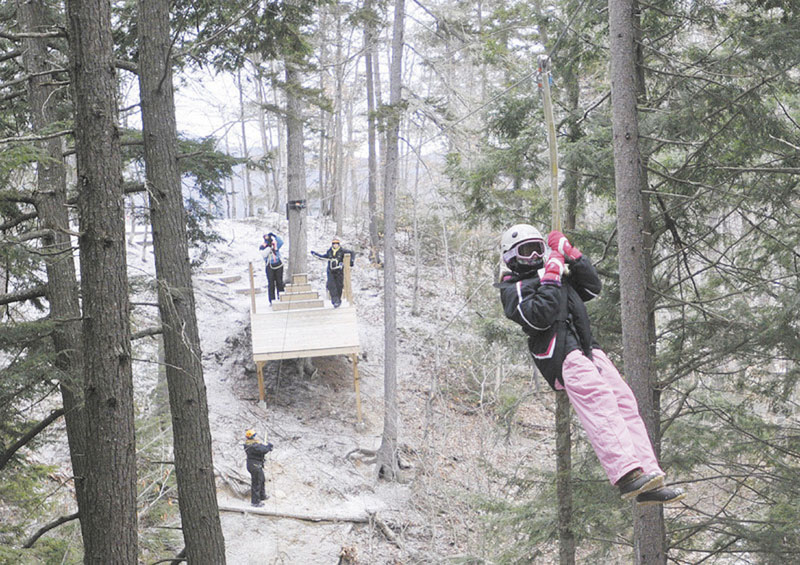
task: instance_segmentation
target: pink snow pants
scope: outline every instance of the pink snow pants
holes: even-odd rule
[[[626,473],[641,467],[644,473],[663,473],[657,460],[644,423],[639,413],[637,403],[633,393],[616,368],[601,349],[593,349],[593,359],[589,359],[579,350],[573,350],[565,358],[562,368],[562,377],[567,395],[609,480],[614,484]],[[557,388],[562,389],[557,381]]]

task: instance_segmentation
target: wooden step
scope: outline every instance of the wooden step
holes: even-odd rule
[[[312,292],[313,290],[311,284],[288,284],[284,286],[287,293]]]
[[[318,299],[314,300],[306,300],[283,302],[273,302],[272,307],[272,311],[284,310],[288,310],[318,308],[322,308],[324,304],[323,299]]]
[[[280,301],[284,302],[302,300],[313,300],[319,298],[319,293],[315,292],[283,292],[280,296]]]
[[[206,274],[222,274],[223,272],[223,268],[221,267],[204,267],[202,271]]]
[[[304,274],[294,274],[292,277],[292,283],[290,284],[296,285],[300,285],[307,284],[308,282],[308,275],[303,273]]]
[[[221,281],[227,284],[233,283],[238,281],[242,279],[241,275],[228,275],[230,276],[225,276],[219,277]]]
[[[234,290],[238,294],[244,294],[242,295],[250,294],[251,290],[250,288],[239,288]],[[257,294],[263,294],[266,290],[258,287],[254,289],[254,293]]]

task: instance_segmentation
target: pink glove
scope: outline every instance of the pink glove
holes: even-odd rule
[[[545,267],[545,272],[541,279],[542,284],[547,284],[560,285],[561,276],[564,270],[564,258],[562,254],[555,250],[551,252]]]
[[[583,255],[579,250],[571,245],[566,237],[560,231],[552,231],[548,236],[548,246],[553,250],[572,260],[577,260]]]

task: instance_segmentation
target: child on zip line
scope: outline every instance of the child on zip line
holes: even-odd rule
[[[528,224],[517,224],[504,232],[501,239],[502,260],[509,270],[498,284],[505,315],[521,326],[528,339],[528,346],[536,365],[552,389],[565,391],[610,482],[616,486],[624,500],[635,498],[640,505],[666,504],[679,501],[686,496],[682,489],[664,485],[665,474],[659,465],[632,391],[593,337],[585,303],[600,294],[601,282],[593,265],[561,232],[553,231],[548,235],[547,244],[538,229]],[[565,264],[570,266],[565,274]]]

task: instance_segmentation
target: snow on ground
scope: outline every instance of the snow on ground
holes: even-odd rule
[[[456,399],[463,378],[449,360],[458,359],[458,348],[471,337],[459,333],[452,321],[462,315],[467,305],[465,285],[438,265],[425,265],[420,315],[411,315],[413,259],[400,253],[397,261],[399,438],[402,459],[411,465],[398,483],[377,480],[374,465],[358,457],[347,457],[354,449],[376,449],[380,444],[383,422],[383,271],[370,266],[364,252],[367,243],[352,225],[338,235],[329,219],[308,217],[308,249],[325,252],[333,235],[342,236],[343,246],[359,253],[352,273],[361,349],[359,361],[363,425],[357,427],[352,365],[348,356],[314,358],[314,374],[299,374],[295,360],[269,362],[265,367],[267,407],[259,407],[257,379],[249,332],[250,295],[235,292],[249,286],[249,263],[253,262],[259,308],[267,308],[266,279],[258,249],[262,234],[271,230],[287,239],[286,219],[275,213],[259,219],[217,221],[216,228],[225,241],[213,246],[204,267],[222,267],[221,275],[196,270],[194,284],[220,506],[249,510],[249,483],[243,448],[243,431],[253,427],[276,446],[265,466],[268,499],[263,509],[275,513],[343,517],[339,522],[314,522],[222,511],[221,516],[229,564],[336,564],[343,547],[355,552],[359,564],[436,563],[480,552],[483,544],[475,495],[503,492],[503,485],[486,472],[485,463],[510,470],[534,464],[552,468],[554,450],[548,394],[529,397],[518,416],[517,433],[506,433],[474,403]],[[139,233],[129,247],[128,268],[133,289],[133,331],[157,324],[153,256],[149,249],[141,249]],[[146,414],[158,378],[156,339],[136,340],[134,370],[138,412]],[[325,296],[325,263],[308,255],[308,271],[313,287]],[[484,367],[474,367],[490,389],[496,378],[493,359],[486,358]],[[366,524],[347,521],[370,513],[380,520]],[[241,275],[238,282],[224,283],[219,277]],[[68,467],[68,457],[64,448],[59,457]],[[479,312],[487,305],[469,304]],[[431,399],[431,389],[443,392]],[[288,259],[288,241],[282,251]]]
[[[267,459],[268,495],[264,509],[280,513],[363,517],[370,511],[388,522],[404,513],[410,491],[408,485],[377,482],[372,465],[359,465],[344,456],[356,448],[377,449],[382,432],[382,297],[375,289],[361,291],[376,279],[363,255],[358,257],[353,272],[362,351],[368,354],[359,363],[364,427],[356,426],[352,365],[346,356],[314,359],[316,373],[310,377],[298,374],[296,361],[271,362],[265,366],[268,402],[266,409],[259,407],[255,368],[250,355],[249,324],[250,297],[233,290],[249,286],[248,262],[253,261],[256,287],[264,289],[267,283],[257,248],[264,232],[273,231],[286,238],[286,220],[274,215],[262,221],[220,221],[219,232],[227,241],[216,248],[207,266],[221,266],[225,275],[242,275],[242,280],[223,289],[214,279],[214,275],[198,275],[195,282],[216,467],[222,472],[247,478],[242,447],[243,430],[253,426],[276,446]],[[352,543],[353,523],[317,523],[225,512],[221,514],[230,563],[335,563],[342,548]],[[323,223],[310,218],[309,248],[324,253],[334,232]],[[309,256],[307,269],[312,285],[324,297],[325,263]],[[220,489],[219,505],[247,508],[250,502],[227,489]],[[362,247],[343,234],[343,245],[356,251]],[[266,307],[266,294],[257,295],[259,308]],[[366,562],[385,562],[376,553],[377,561],[365,556]],[[288,241],[282,252],[288,258]]]

